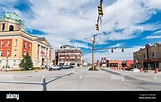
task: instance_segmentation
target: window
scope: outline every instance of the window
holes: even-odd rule
[[[5,23],[3,23],[2,26],[2,31],[6,30],[5,29]]]
[[[41,52],[45,52],[45,47],[41,47]]]
[[[17,50],[14,50],[14,55],[16,58],[17,54]]]
[[[70,53],[75,53],[75,51],[74,50],[70,50]]]
[[[17,47],[17,39],[15,39],[14,46],[15,47]]]
[[[1,41],[1,46],[5,45],[4,44],[4,41],[2,39]]]
[[[9,57],[10,54],[10,50],[7,50],[7,54]]]
[[[16,60],[13,60],[13,66],[16,66]]]
[[[143,56],[145,60],[146,58],[145,53]]]
[[[14,30],[14,26],[12,25],[9,26],[9,31],[13,31]]]
[[[156,58],[158,58],[158,53],[156,51]]]
[[[24,57],[26,55],[26,51],[24,51],[23,54]]]
[[[134,61],[136,59],[135,55],[134,57]]]
[[[71,58],[70,61],[75,61],[76,59]]]
[[[29,49],[31,49],[31,44],[29,44]]]
[[[27,43],[25,41],[24,44],[24,48],[26,48]]]
[[[75,57],[75,54],[71,54],[70,57]]]
[[[154,52],[150,53],[152,54],[152,58],[154,58],[155,54],[154,56]]]
[[[10,40],[8,40],[8,46],[10,46]]]

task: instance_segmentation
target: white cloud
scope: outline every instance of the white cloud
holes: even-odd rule
[[[74,42],[69,45],[71,45],[78,48],[90,48],[88,44],[89,43],[76,42]]]
[[[161,9],[161,5],[160,7],[161,3],[161,0],[143,0],[143,1],[147,7],[148,6],[150,8],[152,8]]]
[[[71,44],[69,40],[81,40],[83,41],[92,43],[92,41],[88,41],[83,38],[85,38],[93,35],[94,34],[100,33],[101,39],[97,39],[97,44],[107,44],[109,39],[110,40],[116,40],[129,39],[135,37],[141,32],[144,30],[155,30],[159,28],[161,26],[157,24],[152,24],[140,25],[138,24],[146,21],[151,18],[152,15],[154,14],[155,8],[160,9],[160,0],[142,0],[113,0],[107,5],[107,1],[106,0],[102,3],[107,6],[104,7],[104,15],[102,19],[102,23],[100,26],[100,30],[99,32],[95,30],[95,25],[97,17],[97,6],[99,3],[99,1],[89,0],[79,0],[81,1],[75,0],[29,0],[31,8],[30,7],[31,11],[27,11],[26,13],[14,8],[14,5],[18,5],[16,3],[21,1],[19,0],[10,0],[13,2],[9,7],[7,3],[2,4],[6,6],[6,9],[3,5],[2,11],[11,11],[9,10],[15,11],[18,15],[24,19],[26,27],[36,29],[47,33],[49,34],[44,35],[48,41],[49,42],[50,42],[54,49],[52,50],[58,49],[61,45],[66,44]],[[107,35],[103,35],[102,33],[103,31],[107,32],[111,32],[111,33]],[[116,32],[117,29],[122,29],[122,32]],[[142,2],[143,3],[147,6],[142,6]],[[86,46],[78,45],[84,47]],[[0,0],[1,4],[2,0]]]
[[[123,43],[118,43],[109,47],[118,47],[118,48],[124,45]]]
[[[161,38],[161,36],[147,36],[146,39],[150,39]]]
[[[154,32],[154,34],[161,34],[161,30]]]

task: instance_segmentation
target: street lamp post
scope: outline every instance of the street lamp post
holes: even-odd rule
[[[6,64],[6,71],[7,73],[8,61],[8,55],[7,53]]]

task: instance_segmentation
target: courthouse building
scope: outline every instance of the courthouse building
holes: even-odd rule
[[[4,14],[0,20],[0,69],[1,69],[8,63],[9,67],[14,69],[15,68],[19,68],[19,65],[24,55],[26,55],[28,52],[31,57],[33,62],[33,66],[36,67],[43,67],[46,65],[50,65],[52,61],[52,47],[47,41],[44,37],[33,36],[24,31],[24,26],[23,21],[16,13],[12,12]]]

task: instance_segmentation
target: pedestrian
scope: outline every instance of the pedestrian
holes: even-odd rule
[[[146,73],[146,66],[144,69],[144,73]]]
[[[146,73],[148,73],[148,68],[147,66]]]

